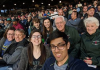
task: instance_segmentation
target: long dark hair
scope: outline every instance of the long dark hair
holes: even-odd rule
[[[29,46],[28,46],[28,60],[29,60],[29,64],[32,65],[33,61],[35,60],[33,59],[33,49],[34,49],[32,42],[31,42],[31,38],[32,36],[35,32],[39,32],[42,35],[42,33],[38,29],[36,29],[31,32],[30,36],[29,36],[29,41],[30,41]],[[41,50],[41,56],[40,56],[40,65],[42,65],[45,61],[46,60],[46,49],[45,49],[45,46],[43,44],[41,40],[40,49]],[[41,39],[42,40],[42,39]]]
[[[49,33],[50,34],[53,30],[53,29],[51,21],[47,16],[45,19],[44,17],[43,24],[43,31],[42,35],[43,33],[43,38],[46,39],[47,37],[47,30],[45,26],[44,25],[44,21],[48,19],[50,21],[50,25],[49,30],[50,28]]]

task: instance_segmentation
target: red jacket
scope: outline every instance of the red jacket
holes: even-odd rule
[[[18,25],[14,25],[12,26],[16,29],[23,29],[24,30],[23,26],[19,23],[16,24]]]

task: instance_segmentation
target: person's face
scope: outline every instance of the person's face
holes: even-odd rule
[[[87,6],[86,6],[84,7],[83,8],[83,12],[87,12]]]
[[[22,41],[25,37],[24,33],[18,32],[20,31],[15,31],[15,41],[18,42]]]
[[[76,16],[74,12],[71,14],[71,18],[74,19]]]
[[[59,31],[64,32],[65,28],[65,26],[66,22],[61,18],[56,18],[55,23],[56,26]]]
[[[54,56],[58,63],[61,62],[66,62],[66,60],[68,57],[68,50],[70,46],[70,43],[69,42],[66,44],[62,37],[58,37],[60,38],[57,38],[51,41],[50,44],[51,50]],[[54,47],[55,46],[57,47]]]
[[[89,16],[93,16],[95,11],[94,8],[91,8],[91,9],[87,11],[87,12]]]
[[[24,16],[21,16],[21,19],[24,20],[25,19]]]
[[[100,6],[98,6],[98,10],[100,13]]]
[[[14,38],[14,30],[8,30],[7,35],[7,37],[8,41],[12,41]]]
[[[37,28],[39,28],[39,23],[34,22],[34,26]]]
[[[94,1],[94,5],[98,4],[97,3],[97,1]]]
[[[29,16],[28,19],[31,20],[31,16]]]
[[[35,32],[35,34],[34,32],[31,38],[31,41],[34,46],[39,46],[41,43],[41,34],[39,32]]]
[[[44,26],[47,28],[51,27],[50,26],[50,21],[51,20],[48,19],[44,20]]]
[[[58,14],[59,16],[63,16],[63,10],[58,10]]]
[[[13,21],[13,25],[16,25],[17,23],[17,21]]]
[[[11,23],[11,21],[7,21],[7,23]]]
[[[86,25],[86,29],[89,34],[91,35],[95,33],[98,28],[98,26],[94,23],[87,23]]]

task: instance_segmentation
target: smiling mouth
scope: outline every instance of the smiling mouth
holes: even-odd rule
[[[56,54],[56,58],[57,56],[58,58],[61,57],[61,54]]]

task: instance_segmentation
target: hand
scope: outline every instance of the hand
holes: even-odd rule
[[[1,60],[3,58],[1,57],[0,57]]]
[[[87,58],[83,60],[84,62],[90,65],[92,64],[92,62],[91,58],[87,57],[85,57]]]

